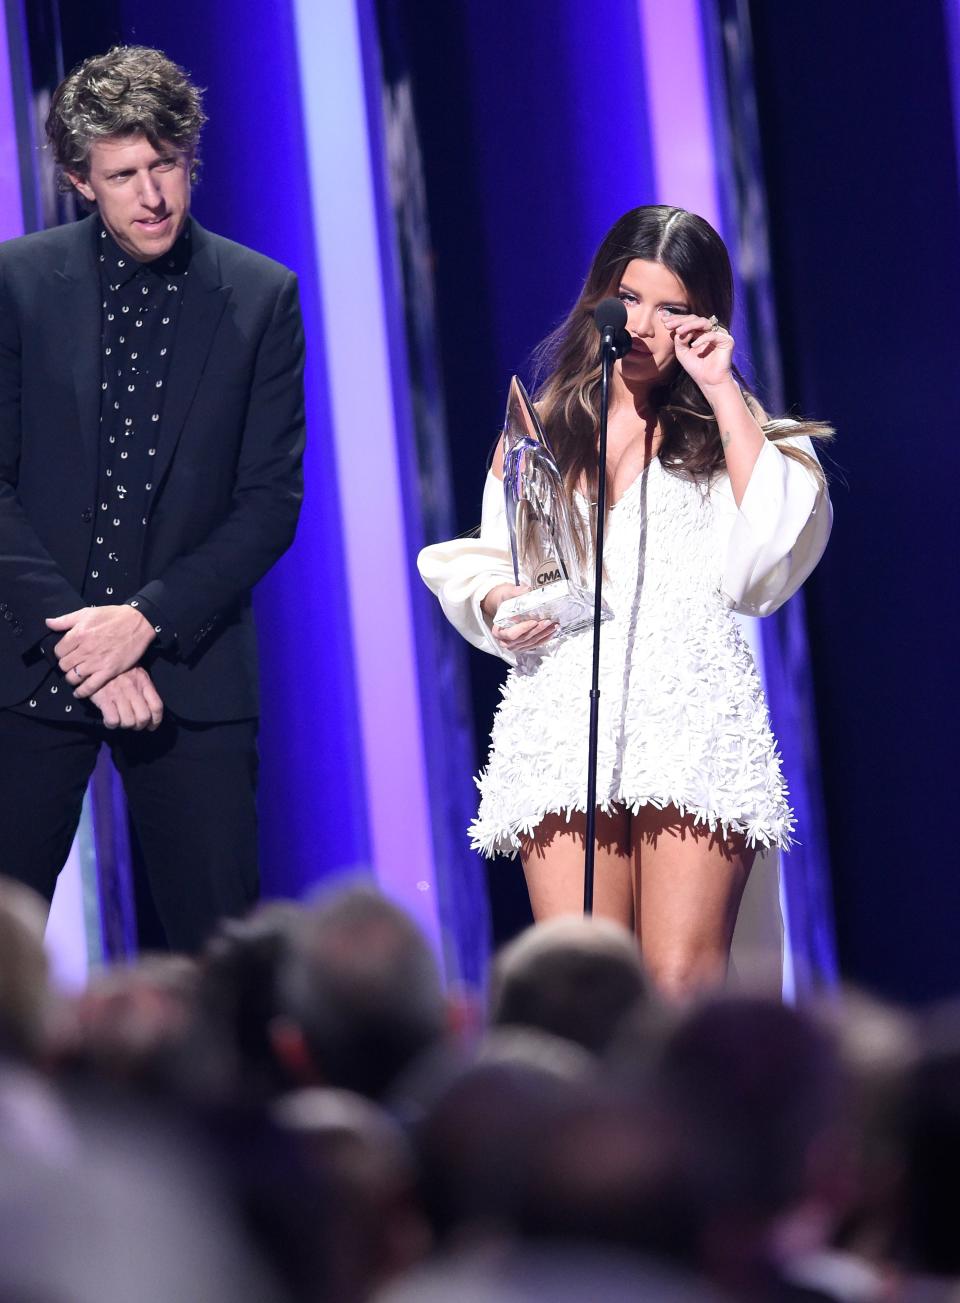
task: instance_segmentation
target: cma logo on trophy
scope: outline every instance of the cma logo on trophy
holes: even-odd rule
[[[565,576],[557,562],[553,559],[547,559],[535,571],[533,577],[533,588],[541,588],[549,584],[563,580]]]

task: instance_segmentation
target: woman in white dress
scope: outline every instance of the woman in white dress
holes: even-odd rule
[[[723,242],[705,220],[682,209],[651,205],[626,213],[603,239],[576,305],[540,350],[547,374],[534,399],[560,469],[573,520],[580,522],[584,572],[590,569],[597,483],[599,392],[598,339],[591,312],[604,297],[620,296],[634,346],[614,367],[609,418],[604,593],[615,618],[602,626],[594,912],[636,928],[648,970],[663,991],[679,995],[723,979],[741,897],[758,847],[789,847],[793,824],[759,676],[733,612],[768,615],[796,591],[823,553],[831,524],[830,498],[810,438],[830,436],[826,425],[769,420],[733,365],[731,269]],[[579,911],[582,899],[591,631],[558,640],[554,626],[533,620],[500,630],[492,624],[501,603],[525,589],[514,587],[504,510],[501,445],[486,480],[480,537],[427,547],[419,558],[421,574],[465,638],[513,664],[493,726],[489,762],[477,781],[482,795],[472,841],[488,855],[520,853],[535,919]]]

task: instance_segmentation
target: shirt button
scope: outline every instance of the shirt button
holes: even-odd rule
[[[84,523],[88,523],[92,521],[93,517],[92,509],[88,508],[82,511],[81,518]]]

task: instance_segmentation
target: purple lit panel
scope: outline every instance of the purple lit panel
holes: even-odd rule
[[[412,616],[385,298],[388,291],[381,261],[365,97],[361,37],[354,0],[334,0],[319,6],[311,0],[295,0],[294,7],[332,417],[338,493],[341,509],[373,866],[379,884],[413,914],[439,950],[440,938],[433,847]]]
[[[954,124],[955,146],[960,152],[960,0],[943,0],[947,42]],[[960,180],[960,165],[958,165],[958,180]]]
[[[644,55],[644,70],[650,126],[651,145],[658,202],[684,207],[708,220],[719,231],[723,230],[716,178],[716,165],[699,0],[638,0]]]
[[[0,5],[0,241],[23,234],[23,214],[11,74],[6,9]]]

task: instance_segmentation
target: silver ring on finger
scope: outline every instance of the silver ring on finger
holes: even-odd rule
[[[710,330],[715,332],[723,329],[719,322],[718,316],[713,315],[709,318]]]

